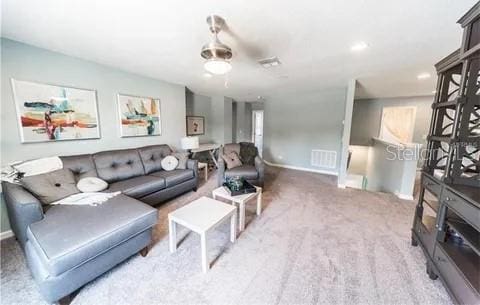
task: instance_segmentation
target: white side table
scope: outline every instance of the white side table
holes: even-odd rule
[[[206,238],[207,232],[216,227],[230,218],[230,239],[233,244],[236,238],[236,207],[207,197],[202,197],[168,214],[169,226],[169,242],[170,252],[175,252],[177,247],[176,236],[176,224],[179,224],[199,234],[201,238],[201,246],[202,268],[203,272],[207,272],[209,265],[207,251],[207,242]]]
[[[208,164],[206,163],[198,162],[198,168],[199,170],[203,169],[204,171],[204,173],[205,181],[209,180],[208,179]]]
[[[255,186],[257,191],[255,193],[243,194],[244,195],[231,196],[225,188],[222,186],[217,188],[212,191],[212,196],[215,200],[218,197],[230,201],[233,205],[238,204],[239,206],[239,230],[242,231],[245,229],[245,204],[251,199],[255,197],[257,198],[256,214],[260,216],[262,209],[262,188]]]

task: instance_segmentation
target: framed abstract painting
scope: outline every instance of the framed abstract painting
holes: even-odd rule
[[[148,97],[144,97],[122,94],[118,94],[117,103],[118,101],[118,109],[120,120],[120,133],[121,137],[150,136],[154,136],[161,135],[161,108],[160,99]]]
[[[91,139],[100,138],[100,133],[97,106],[97,98],[95,90],[84,89],[11,79],[12,86],[21,138],[22,143],[53,141],[74,140]]]
[[[204,117],[200,116],[187,116],[186,119],[187,136],[200,135],[206,134],[205,133],[205,121]]]

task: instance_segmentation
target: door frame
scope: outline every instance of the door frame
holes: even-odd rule
[[[264,110],[252,110],[252,126],[251,135],[252,143],[256,144],[255,143],[255,114],[258,113],[262,113],[262,146],[263,146],[264,122]],[[261,148],[262,152],[263,152],[263,147]]]

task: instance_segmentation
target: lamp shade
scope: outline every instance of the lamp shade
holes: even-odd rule
[[[181,145],[182,149],[187,149],[185,150],[191,149],[195,149],[199,147],[199,138],[196,136],[192,136],[194,137],[185,137],[181,138]]]

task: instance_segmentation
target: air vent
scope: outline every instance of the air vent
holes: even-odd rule
[[[260,60],[257,62],[265,68],[270,68],[275,67],[281,65],[281,63],[278,58],[279,57],[270,57],[272,58],[268,58]]]
[[[320,150],[312,150],[311,153],[311,165],[316,167],[329,168],[333,169],[336,168],[336,158],[337,156],[336,151]]]

